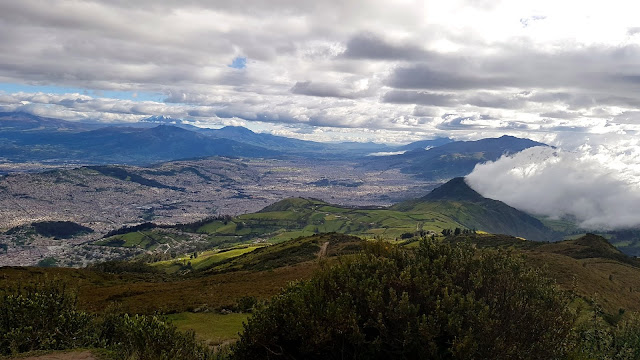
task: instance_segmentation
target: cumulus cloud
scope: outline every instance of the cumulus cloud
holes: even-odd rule
[[[403,43],[394,44],[384,39],[380,36],[372,33],[364,33],[355,35],[347,41],[345,52],[342,55],[348,58],[361,59],[396,60],[422,60],[430,54],[416,44],[401,44]]]
[[[611,229],[637,227],[640,225],[640,150],[637,143],[626,143],[617,148],[603,146],[594,148],[585,146],[574,152],[544,147],[531,148],[510,156],[505,156],[494,162],[477,165],[467,179],[470,186],[486,197],[500,200],[514,207],[531,213],[558,218],[569,216],[578,220],[580,226],[586,229]]]
[[[595,133],[634,134],[640,120],[634,112],[638,108],[640,41],[634,13],[626,0],[588,3],[576,1],[526,0],[515,3],[478,0],[425,1],[409,0],[394,3],[392,8],[384,0],[271,1],[165,0],[94,0],[90,1],[50,0],[45,7],[40,0],[0,1],[0,46],[11,51],[0,51],[0,90],[7,84],[85,89],[92,95],[104,90],[150,95],[154,98],[104,99],[84,94],[18,94],[12,89],[0,94],[2,109],[18,109],[70,119],[90,119],[94,121],[132,121],[153,115],[195,118],[201,124],[214,126],[231,119],[252,124],[290,125],[342,129],[360,129],[363,139],[391,131],[415,136],[453,130],[456,138],[524,134],[525,130],[537,131],[529,136],[541,138],[565,132],[583,140]]]

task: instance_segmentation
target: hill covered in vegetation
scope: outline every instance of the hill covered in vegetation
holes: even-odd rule
[[[557,243],[532,242],[504,235],[468,234],[402,242],[397,245],[337,234],[323,234],[268,246],[232,257],[207,270],[169,276],[160,271],[149,271],[143,266],[107,266],[91,269],[59,269],[5,268],[1,270],[0,284],[5,291],[0,307],[14,310],[0,312],[13,318],[0,319],[6,335],[1,341],[14,341],[16,332],[43,331],[31,325],[37,307],[22,308],[29,297],[49,290],[43,288],[15,294],[15,287],[38,283],[46,276],[78,292],[77,306],[59,297],[40,296],[38,304],[48,306],[45,299],[60,299],[68,311],[47,323],[55,327],[58,321],[81,321],[75,333],[47,331],[48,336],[57,336],[56,342],[30,342],[28,347],[14,349],[50,349],[82,346],[105,347],[114,354],[126,354],[132,358],[158,358],[179,350],[187,354],[198,353],[199,358],[264,358],[268,352],[270,358],[380,358],[407,358],[419,353],[435,358],[460,358],[585,359],[633,355],[638,345],[636,335],[640,325],[634,312],[640,311],[640,268],[636,262],[607,245],[606,240],[593,235]],[[183,336],[162,319],[135,314],[165,312],[249,310],[254,310],[237,343],[214,354],[208,353],[192,338]],[[118,303],[118,312],[110,315],[103,310]],[[152,339],[154,333],[167,337],[160,343]],[[219,317],[211,317],[210,327],[215,328]],[[19,315],[23,321],[12,321]]]
[[[96,244],[107,246],[139,248],[151,251],[159,249],[164,251],[172,247],[172,243],[183,243],[197,239],[198,247],[193,250],[218,247],[230,247],[242,244],[261,243],[277,243],[303,236],[334,232],[362,236],[369,239],[404,240],[415,237],[440,234],[444,231],[479,231],[517,236],[531,240],[544,241],[561,239],[563,235],[550,229],[537,219],[499,201],[484,198],[468,186],[462,178],[456,178],[437,188],[425,197],[415,200],[404,202],[389,208],[356,208],[333,205],[317,199],[301,198],[289,198],[270,205],[258,212],[234,217],[219,217],[188,224],[173,226],[157,226],[150,223],[142,225],[138,228],[124,229],[112,233]]]

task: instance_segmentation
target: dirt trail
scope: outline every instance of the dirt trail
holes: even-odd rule
[[[83,351],[81,352],[59,353],[37,356],[31,357],[19,358],[19,360],[98,360],[98,358],[94,356],[91,352],[87,351]]]
[[[320,258],[326,256],[327,250],[329,244],[328,240],[327,242],[323,243],[321,247],[319,252],[318,253],[318,258]]]

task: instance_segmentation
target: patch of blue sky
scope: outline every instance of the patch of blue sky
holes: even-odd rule
[[[67,94],[74,93],[85,94],[92,97],[99,98],[109,98],[125,100],[140,101],[155,101],[162,102],[164,97],[160,94],[141,92],[127,91],[95,90],[71,87],[67,87],[48,85],[30,85],[11,83],[0,83],[0,91],[7,93],[16,93],[20,92],[31,93],[37,93],[39,92],[53,94]]]
[[[228,65],[229,67],[238,69],[242,69],[246,68],[247,62],[247,58],[245,57],[239,57],[241,56],[234,58],[231,64]]]

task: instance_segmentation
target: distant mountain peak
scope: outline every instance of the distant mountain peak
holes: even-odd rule
[[[422,200],[433,201],[439,201],[443,200],[448,201],[459,201],[478,202],[486,199],[468,185],[463,177],[457,177],[436,188],[422,198]]]
[[[239,126],[226,126],[222,128],[221,127],[220,131],[225,132],[232,132],[238,134],[255,134],[253,131],[245,127]]]

